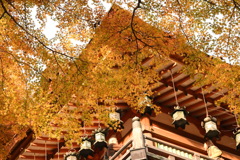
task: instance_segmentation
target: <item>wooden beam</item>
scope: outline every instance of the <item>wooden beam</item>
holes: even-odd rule
[[[231,125],[236,125],[237,128],[236,120],[235,117],[232,117],[226,120],[222,121],[221,121],[220,125],[223,127]]]
[[[174,91],[175,90],[170,90],[166,92],[161,94],[161,95],[158,96],[154,98],[153,102],[155,103],[159,101],[164,98],[169,97],[167,96],[173,95]]]
[[[230,118],[235,116],[227,110],[225,110],[221,107],[213,106],[214,105],[209,105],[208,107],[207,105],[208,114],[212,116],[214,116],[214,111],[218,112],[220,114],[219,119],[225,120]],[[205,113],[206,115],[206,111],[205,106],[204,108],[197,110],[196,110],[190,113],[198,117],[199,118],[205,118],[204,115]],[[219,111],[220,110],[222,111]]]
[[[206,109],[204,105],[204,108],[202,108],[193,112],[190,113],[194,114],[197,118],[198,117],[202,116],[206,114]],[[218,108],[219,110],[219,108],[211,104],[207,106],[207,110],[209,115],[214,116],[210,113],[212,113],[212,111],[216,111]]]
[[[184,57],[179,55],[180,54],[170,54],[169,56],[171,60],[175,61],[176,62],[180,65],[185,65],[185,63],[183,61]]]
[[[231,118],[235,116],[234,115],[230,113],[232,115],[226,114],[226,112],[223,112],[225,113],[217,117],[219,118],[219,119],[223,121]]]
[[[29,129],[26,134],[28,135],[23,139],[17,143],[17,144],[10,153],[8,158],[6,159],[9,160],[16,160],[19,155],[27,148],[33,139],[33,134],[34,134],[32,130],[30,129]]]
[[[45,154],[47,151],[47,154],[51,154],[54,152],[50,151],[46,150],[48,151],[42,150],[29,149],[25,149],[25,152],[32,153]]]
[[[178,86],[189,80],[190,80],[190,76],[187,76],[181,79],[176,82],[175,81],[175,86]]]
[[[218,119],[221,119],[218,117],[222,115],[225,114],[222,110],[220,111],[218,107],[217,110],[212,110],[210,113],[210,114]],[[205,115],[201,115],[203,116],[199,116],[199,119],[203,119],[207,116]],[[221,107],[221,109],[222,109],[222,108]]]
[[[170,74],[170,76],[163,79],[161,79],[168,83],[172,83],[172,77]],[[175,78],[179,76],[183,74],[179,72],[175,73],[177,72],[173,73],[173,81],[174,79]],[[175,80],[174,83],[175,85]]]
[[[26,159],[39,160],[46,160],[46,157],[44,156],[36,156],[32,155],[34,156],[24,155],[20,155],[21,160],[22,159]],[[62,158],[63,158],[63,156],[59,156]]]
[[[189,85],[184,86],[185,90],[187,91],[194,87],[193,84],[196,82],[194,81],[188,84]]]
[[[32,143],[31,142],[30,146],[39,147],[45,148],[45,145],[46,144]],[[57,147],[57,145],[53,144],[55,145],[51,144],[48,144],[46,147],[47,148],[51,148],[52,149]]]
[[[36,140],[41,140],[53,142],[64,142],[66,141],[62,138],[59,140],[55,138],[43,137],[37,137]]]
[[[181,135],[177,133],[177,134],[169,130],[163,129],[165,128],[160,128],[158,124],[154,124],[153,122],[153,131],[151,131],[154,136],[162,140],[167,141],[164,143],[172,143],[172,145],[187,148],[192,150],[190,151],[198,152],[206,155],[207,153],[203,146],[203,142],[202,140],[198,141],[189,138],[189,136],[186,136],[186,134]],[[216,144],[223,153],[222,155],[225,159],[226,158],[233,160],[239,160],[240,158],[238,151],[232,148],[226,147],[220,144]]]
[[[167,106],[165,105],[171,104],[176,101],[175,95],[174,97],[162,102],[161,103],[162,106]],[[187,95],[184,93],[179,93],[181,94],[177,95],[177,100],[179,100],[185,97]]]
[[[167,88],[168,87],[164,84],[156,88],[152,89],[152,90],[154,93],[154,95],[158,94],[157,93]],[[155,93],[156,93],[156,94],[155,94]]]
[[[164,68],[161,70],[159,72],[160,76],[162,74],[164,74],[175,67],[176,67],[177,63],[173,63],[171,64],[165,68]]]
[[[185,106],[189,103],[194,102],[192,101],[196,101],[196,98],[195,97],[191,97],[181,102],[179,102],[180,107],[181,106]]]
[[[47,160],[49,160],[55,157],[55,154],[59,152],[62,147],[65,146],[65,142],[59,142],[57,146],[57,148],[53,149],[50,154],[48,151],[47,156]]]

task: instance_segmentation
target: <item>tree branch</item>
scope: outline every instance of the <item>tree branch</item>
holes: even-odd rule
[[[20,25],[14,17],[9,13],[4,5],[2,0],[0,0],[0,3],[5,13],[13,20],[16,25],[22,29],[25,33],[33,38],[45,48],[53,52],[66,57],[72,59],[78,59],[80,58],[73,57],[63,53],[56,51],[52,49],[42,42],[39,38],[32,34],[21,25]]]
[[[140,6],[141,0],[138,0],[137,6],[135,8],[134,6],[133,13],[131,19],[131,23],[130,24],[132,32],[136,40],[137,51],[139,51],[138,40],[138,38],[135,32],[133,25],[133,23],[136,12],[137,9],[141,7]]]
[[[4,16],[6,12],[4,11],[0,17],[1,20]]]
[[[6,79],[4,75],[3,63],[2,58],[1,56],[0,58],[1,66],[2,78],[1,87],[2,85],[2,90],[4,90],[4,79]]]
[[[56,62],[59,67],[64,74],[64,71],[58,61],[54,52],[53,51],[53,55]]]
[[[179,0],[176,0],[180,8],[180,10],[178,14],[179,20],[179,26],[181,30],[186,38],[189,44],[191,44],[190,40],[189,39],[189,38],[185,32],[183,27],[182,24],[182,19],[181,15],[183,11],[180,3]]]
[[[232,0],[235,7],[236,8],[240,11],[240,5],[237,1],[236,3],[236,0]]]
[[[212,5],[216,5],[214,2],[207,0],[202,0]]]
[[[0,49],[0,52],[4,52],[8,54],[13,57],[13,58],[17,63],[22,64],[27,66],[33,70],[37,73],[41,75],[44,79],[48,80],[43,74],[38,71],[39,70],[33,67],[29,64],[25,62],[21,61],[15,57],[16,56],[11,53],[7,51],[1,51]]]

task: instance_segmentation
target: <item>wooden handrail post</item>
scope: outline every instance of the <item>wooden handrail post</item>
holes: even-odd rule
[[[145,144],[145,140],[143,134],[141,125],[139,117],[134,117],[132,120],[132,131],[133,141],[133,145],[132,149],[133,148],[130,152],[131,158],[133,160],[147,160],[147,156]]]
[[[134,117],[132,120],[132,127],[133,143],[133,149],[144,148],[145,146],[143,134],[141,125],[139,117]]]
[[[152,133],[148,131],[151,131],[151,125],[149,116],[143,116],[141,119],[142,128],[144,136],[151,137],[152,137]],[[146,145],[149,146],[153,146],[153,141],[147,140],[145,140]]]

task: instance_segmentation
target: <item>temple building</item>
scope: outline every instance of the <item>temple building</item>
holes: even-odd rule
[[[236,143],[237,135],[234,136],[233,131],[236,126],[236,120],[234,115],[228,110],[227,106],[218,106],[214,103],[221,98],[227,91],[219,91],[210,85],[203,88],[194,85],[195,79],[185,73],[179,71],[187,64],[183,61],[184,55],[173,53],[169,53],[169,58],[164,61],[164,65],[156,70],[161,78],[158,83],[152,87],[153,95],[144,97],[145,111],[140,113],[129,106],[123,98],[115,102],[116,112],[111,117],[120,123],[115,130],[110,130],[106,133],[98,135],[101,131],[95,133],[96,139],[99,140],[93,143],[100,148],[95,148],[88,144],[86,138],[86,143],[81,143],[84,147],[74,143],[71,151],[65,145],[64,136],[60,140],[51,138],[46,135],[41,137],[34,137],[34,132],[30,129],[26,131],[27,136],[23,139],[12,146],[8,160],[75,160],[79,159],[100,160],[163,160],[167,159],[172,160],[210,160],[214,159],[235,160],[240,160],[240,155],[239,150],[236,150]],[[119,30],[125,23],[131,19],[131,13],[115,6],[108,13],[96,32],[96,36],[107,35],[107,33],[115,33],[119,36],[112,35],[112,41],[121,41],[129,38],[124,34],[120,33]],[[158,32],[164,39],[165,45],[162,51],[171,52],[172,46],[179,47],[179,40],[163,32]],[[100,127],[97,119],[92,126],[86,126],[84,129],[89,135]],[[136,21],[140,24],[138,29],[155,30],[138,18]],[[116,49],[122,48],[130,48],[128,54],[130,54],[133,43],[126,42],[120,44],[124,46],[116,46]],[[147,57],[141,64],[150,67],[155,57]],[[87,46],[86,52],[93,50],[91,46],[99,41],[93,39]],[[161,113],[157,114],[150,108],[153,104],[160,108]],[[111,50],[115,50],[111,45],[103,43],[101,48],[110,46]],[[74,151],[79,151],[80,156],[75,157]],[[147,44],[152,45],[158,44],[149,40]],[[73,104],[68,104],[69,108],[78,107]],[[112,23],[119,22],[114,29]],[[138,48],[144,48],[143,44],[139,44]],[[101,125],[102,129],[107,127]]]

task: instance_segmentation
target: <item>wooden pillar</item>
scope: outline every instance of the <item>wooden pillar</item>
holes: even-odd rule
[[[139,117],[134,117],[132,120],[132,127],[133,143],[133,149],[142,148],[146,147],[145,146],[144,140],[143,136],[142,129]]]
[[[142,129],[139,117],[134,117],[132,120],[132,133],[133,145],[132,149],[133,148],[130,152],[131,158],[133,160],[147,160],[147,155],[145,145],[145,141],[143,135]]]
[[[143,132],[144,135],[151,138],[152,137],[152,133],[148,132],[151,131],[151,125],[149,116],[143,116],[141,119],[142,128]],[[153,146],[153,141],[147,140],[145,140],[146,145],[151,146]]]

